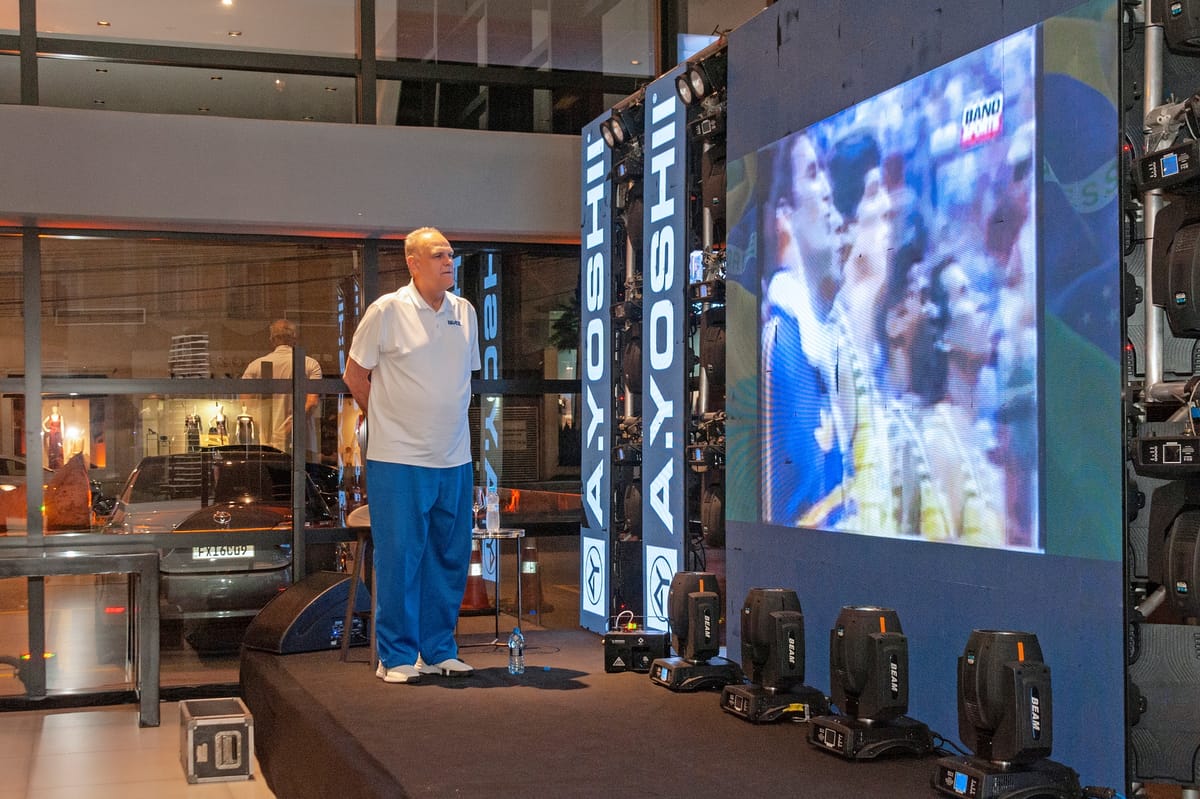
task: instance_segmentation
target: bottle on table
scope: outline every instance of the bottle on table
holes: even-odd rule
[[[500,529],[499,512],[499,500],[497,491],[488,491],[486,501],[486,514],[485,521],[487,532],[495,532]]]
[[[509,659],[508,662],[508,669],[509,673],[514,675],[523,674],[525,669],[525,659],[524,654],[525,640],[519,626],[515,626],[508,640]]]

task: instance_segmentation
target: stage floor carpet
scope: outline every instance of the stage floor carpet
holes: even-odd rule
[[[473,678],[424,677],[419,684],[384,684],[366,663],[366,648],[352,649],[350,663],[339,662],[337,651],[284,655],[244,649],[241,662],[241,691],[253,717],[256,752],[267,783],[280,799],[382,797],[682,797],[781,796],[820,799],[900,799],[936,796],[929,783],[937,758],[888,758],[856,764],[814,749],[806,740],[808,725],[789,722],[756,726],[721,709],[719,692],[676,693],[653,683],[645,673],[604,671],[602,638],[586,631],[531,630],[527,636],[527,671],[521,676],[507,673],[507,649],[491,646],[491,632],[459,635],[461,656],[476,668]]]

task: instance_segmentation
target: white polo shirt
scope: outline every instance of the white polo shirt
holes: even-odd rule
[[[372,374],[368,413],[369,429],[367,458],[371,460],[435,468],[458,466],[472,461],[467,414],[471,393],[471,372],[480,368],[477,314],[471,302],[447,292],[441,307],[435,312],[411,283],[371,303],[355,331],[349,356]]]

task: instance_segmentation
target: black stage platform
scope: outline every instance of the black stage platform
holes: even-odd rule
[[[245,649],[241,665],[241,693],[253,716],[256,750],[264,777],[279,799],[382,797],[671,797],[811,797],[815,799],[900,799],[937,796],[929,784],[936,758],[893,758],[855,764],[816,750],[805,740],[807,724],[753,725],[720,709],[720,692],[676,693],[655,684],[643,672],[604,673],[601,637],[582,631],[531,631],[527,637],[527,672],[521,676],[508,675],[506,649],[478,645],[492,640],[490,635],[460,635],[461,656],[477,668],[468,679],[426,678],[417,685],[385,685],[366,664],[366,649],[351,650],[356,662],[341,663],[335,651],[282,656]]]

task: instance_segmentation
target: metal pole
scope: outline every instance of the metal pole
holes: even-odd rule
[[[1145,390],[1147,400],[1169,399],[1172,395],[1168,387],[1162,384],[1162,331],[1163,311],[1154,304],[1153,283],[1153,235],[1156,217],[1163,204],[1162,191],[1154,190],[1143,194],[1143,213],[1145,237],[1145,282],[1144,291],[1145,325]],[[1144,33],[1144,76],[1143,117],[1148,118],[1151,111],[1161,103],[1163,91],[1162,64],[1164,33],[1162,20],[1156,18],[1158,3],[1147,3],[1142,6],[1145,10]]]
[[[292,512],[293,558],[292,562],[293,582],[306,577],[305,517],[307,504],[306,482],[307,478],[305,465],[307,458],[308,428],[307,416],[305,412],[306,397],[308,392],[305,350],[298,343],[292,346],[292,423],[290,432],[292,445]],[[342,635],[348,635],[350,631],[344,630]]]

